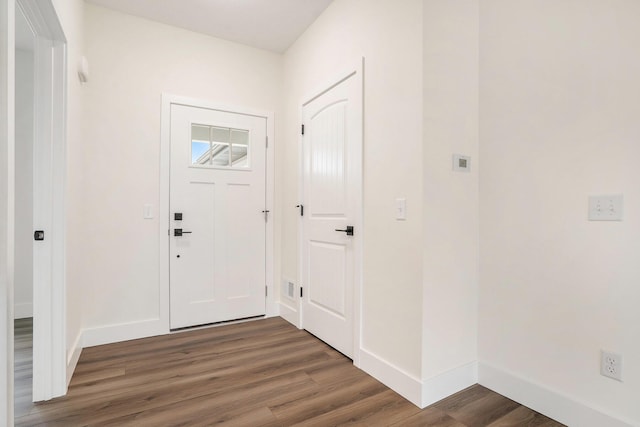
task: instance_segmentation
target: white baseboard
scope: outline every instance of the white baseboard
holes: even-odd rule
[[[67,369],[66,382],[68,386],[76,367],[81,354],[83,348],[82,343],[83,331],[80,331],[77,336],[71,349],[68,353],[67,360]]]
[[[428,379],[424,379],[422,383],[422,397],[421,408],[424,408],[447,397],[471,386],[478,382],[478,362],[473,362],[451,370]]]
[[[19,304],[14,304],[14,319],[21,319],[26,318],[33,317],[33,304],[31,303],[17,303]]]
[[[279,302],[279,316],[290,323],[299,328],[299,315],[298,311],[292,308],[286,304]]]
[[[514,374],[485,363],[479,363],[479,383],[484,386],[517,402],[569,426],[584,427],[630,427],[640,425],[636,422],[620,419],[571,398],[561,393],[520,377]]]
[[[159,319],[150,319],[141,321],[84,329],[82,339],[83,346],[88,347],[119,342],[148,337],[166,334],[170,332],[167,323]]]
[[[366,372],[417,406],[421,408],[422,400],[422,382],[415,377],[365,349],[361,347],[359,357],[359,368]]]

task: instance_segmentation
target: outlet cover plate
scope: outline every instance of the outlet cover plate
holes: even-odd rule
[[[601,375],[614,379],[618,381],[622,382],[622,355],[614,353],[603,350],[601,350],[601,367],[600,371]]]

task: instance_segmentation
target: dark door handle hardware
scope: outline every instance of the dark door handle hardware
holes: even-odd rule
[[[346,226],[346,229],[335,229],[335,231],[344,232],[346,232],[346,235],[349,236],[353,236],[354,234],[354,227],[352,226]]]
[[[177,221],[181,221],[183,217],[183,214],[181,213],[174,213],[174,220]]]
[[[37,241],[43,241],[44,239],[44,231],[42,230],[36,230],[34,233],[34,240]]]
[[[184,231],[181,229],[178,228],[174,229],[174,236],[176,237],[180,237],[184,235],[185,234],[190,234],[193,232],[189,231]]]
[[[300,205],[297,205],[296,208],[300,208],[300,216],[304,216],[304,207],[301,203]]]

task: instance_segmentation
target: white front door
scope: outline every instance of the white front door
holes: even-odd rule
[[[313,99],[303,106],[303,166],[302,269],[303,296],[302,301],[302,327],[349,357],[354,357],[354,292],[359,273],[361,228],[360,215],[361,206],[362,142],[361,76],[358,71]]]
[[[265,209],[266,177],[266,118],[224,111],[182,105],[171,104],[170,228],[169,233],[170,245],[170,325],[172,329],[265,315],[265,262],[266,214]]]

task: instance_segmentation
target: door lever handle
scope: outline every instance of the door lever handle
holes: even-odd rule
[[[178,228],[174,229],[174,236],[176,237],[180,237],[184,235],[185,234],[190,234],[193,232],[189,231],[184,231],[181,229]]]
[[[346,232],[346,235],[349,236],[353,236],[354,234],[354,227],[352,226],[346,226],[346,229],[335,229],[335,231],[344,232]]]

